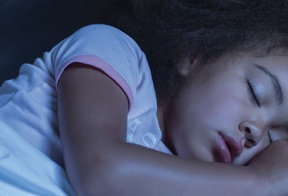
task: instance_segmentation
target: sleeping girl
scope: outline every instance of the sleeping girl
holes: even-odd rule
[[[131,1],[128,6],[129,16],[121,16],[115,27],[109,25],[99,24],[90,25],[82,28],[55,46],[32,64],[23,64],[16,79],[6,81],[0,88],[0,115],[1,119],[0,152],[0,191],[6,194],[31,195],[225,195],[288,195],[288,20],[288,0],[265,1],[224,1],[150,0]]]

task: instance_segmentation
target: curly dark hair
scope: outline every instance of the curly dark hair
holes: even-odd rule
[[[116,26],[131,36],[140,46],[147,56],[150,66],[158,99],[158,103],[163,103],[173,95],[183,80],[178,73],[175,65],[185,58],[192,62],[195,58],[199,59],[203,64],[209,61],[213,61],[227,51],[240,50],[251,50],[260,48],[267,53],[274,48],[283,47],[288,49],[288,0],[129,0],[131,1],[124,0],[119,3],[125,11],[121,14],[117,15],[118,21]]]

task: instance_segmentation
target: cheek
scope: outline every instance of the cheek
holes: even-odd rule
[[[166,118],[165,128],[165,132],[167,132],[173,144],[181,154],[191,154],[190,150],[195,149],[200,146],[204,146],[208,147],[211,143],[211,138],[215,137],[215,132],[222,130],[232,131],[237,129],[239,124],[247,112],[243,97],[243,96],[231,88],[217,88],[211,84],[209,88],[205,87],[196,89],[199,91],[187,91],[179,96],[177,98],[170,107],[168,114],[168,118]]]
[[[233,124],[238,123],[244,118],[248,111],[245,100],[246,98],[238,92],[233,91],[233,89],[226,88],[226,90],[219,90],[216,88],[204,91],[200,91],[189,94],[183,96],[178,99],[173,112],[175,118],[177,122],[179,128],[188,129],[188,130],[193,128],[202,129],[206,127],[214,129],[221,128],[224,126]],[[236,127],[229,127],[234,129]]]
[[[242,100],[236,94],[236,96],[231,93],[232,94],[227,94],[223,96],[212,95],[205,100],[203,97],[202,102],[197,104],[198,110],[201,117],[204,118],[206,122],[210,124],[221,125],[236,123],[242,119],[246,115],[247,111],[246,107]]]

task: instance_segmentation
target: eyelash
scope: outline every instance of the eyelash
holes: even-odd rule
[[[254,86],[253,86],[249,80],[247,80],[247,83],[250,95],[256,103],[259,108],[260,106],[260,104],[259,99],[256,93],[255,92]]]

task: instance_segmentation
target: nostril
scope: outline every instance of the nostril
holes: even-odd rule
[[[252,139],[247,139],[245,143],[245,146],[249,148],[250,147],[252,147],[256,145],[256,142]]]
[[[251,129],[247,127],[246,126],[245,131],[246,133],[250,134],[251,133]]]

